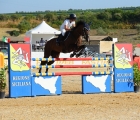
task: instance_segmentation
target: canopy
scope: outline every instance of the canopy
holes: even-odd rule
[[[55,37],[55,34],[60,34],[61,32],[55,29],[50,26],[44,21],[41,21],[43,22],[36,27],[26,32],[26,36],[30,37],[31,43],[34,44],[37,42],[35,41],[40,41],[41,37],[42,38],[45,40],[49,40],[54,37]]]

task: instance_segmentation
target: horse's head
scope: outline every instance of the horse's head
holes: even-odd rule
[[[88,43],[90,39],[89,38],[90,25],[86,23],[84,23],[83,32],[83,34],[84,40],[85,38]]]
[[[83,36],[86,41],[89,42],[89,37],[90,25],[82,21],[78,21],[80,22],[77,22],[76,27],[74,27],[78,29],[78,33],[82,36]]]

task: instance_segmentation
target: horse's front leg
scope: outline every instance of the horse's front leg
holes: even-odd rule
[[[75,54],[76,56],[76,52],[80,51],[79,46],[76,45],[78,44],[75,44],[71,46],[71,50],[74,52],[71,54],[70,53],[70,57],[74,57]]]
[[[69,46],[68,49],[69,53],[72,52],[70,55],[70,58],[74,57],[75,53],[76,52],[74,52],[76,48],[76,44],[73,44]]]
[[[40,63],[41,67],[42,65],[46,65],[47,63],[47,61],[41,61],[41,65]],[[39,68],[39,73],[41,73],[42,69],[43,68]],[[48,69],[47,67],[46,69]]]
[[[82,46],[76,47],[78,48],[74,51],[76,55],[76,57],[80,57],[78,56],[82,55],[82,53],[86,46],[84,45],[80,45]],[[76,52],[79,52],[77,55]]]

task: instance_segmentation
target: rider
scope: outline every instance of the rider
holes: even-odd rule
[[[70,31],[71,29],[71,28],[75,27],[76,15],[77,14],[71,14],[70,13],[69,18],[65,19],[61,26],[60,27],[61,35],[59,37],[57,42],[60,42],[62,40],[65,35],[66,31]]]

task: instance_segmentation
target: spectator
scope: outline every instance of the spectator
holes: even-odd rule
[[[45,40],[45,43],[47,43],[47,40]]]
[[[45,44],[45,42],[42,37],[40,41],[40,46],[44,46]]]
[[[36,45],[37,47],[40,46],[38,41],[36,41]]]

